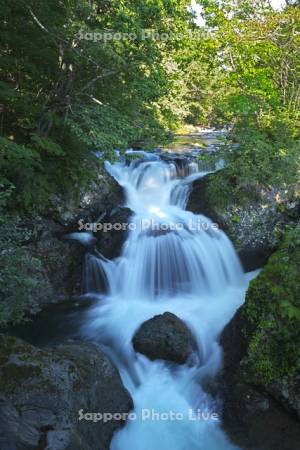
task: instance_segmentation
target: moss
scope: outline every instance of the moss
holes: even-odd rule
[[[299,272],[300,262],[300,227],[287,232],[283,241],[277,252],[273,254],[268,263],[257,278],[251,282],[247,295],[243,315],[245,322],[244,332],[249,342],[247,356],[244,361],[243,370],[249,381],[259,385],[268,386],[272,381],[284,377],[291,379],[299,368],[300,358],[300,280]]]

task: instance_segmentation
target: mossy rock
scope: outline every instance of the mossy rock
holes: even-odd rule
[[[257,278],[252,281],[247,292],[245,304],[241,307],[223,333],[221,339],[225,353],[225,371],[229,369],[239,380],[257,387],[275,397],[285,408],[296,412],[300,419],[300,275],[300,226],[288,231],[278,249],[271,257]],[[236,354],[237,347],[240,351]]]
[[[246,296],[246,301],[244,309],[244,315],[249,325],[244,331],[250,339],[248,358],[249,369],[253,372],[252,377],[256,382],[269,383],[275,378],[286,376],[293,376],[300,367],[300,258],[300,227],[287,233],[279,249],[271,257],[267,265],[257,278],[251,283]]]

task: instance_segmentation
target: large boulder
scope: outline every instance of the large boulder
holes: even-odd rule
[[[169,312],[165,312],[164,314],[155,316],[143,323],[133,337],[133,346],[136,351],[145,355],[152,360],[158,359],[162,359],[181,364],[185,363],[197,349],[197,346],[190,330],[177,316]]]
[[[1,415],[0,432],[0,450],[33,450],[40,449],[63,450],[74,450],[109,449],[110,441],[115,430],[123,424],[127,414],[132,407],[132,401],[127,391],[123,386],[119,374],[108,359],[94,345],[82,342],[70,341],[53,349],[38,349],[16,338],[0,335],[0,377],[1,383],[0,406]],[[100,415],[105,413],[121,414],[121,421],[119,416],[105,422]]]
[[[222,374],[225,381],[224,399],[224,414],[225,424],[239,440],[239,445],[247,435],[249,448],[243,442],[243,448],[296,450],[300,436],[300,425],[296,418],[300,419],[300,300],[299,296],[300,286],[299,270],[300,260],[300,227],[287,233],[278,249],[270,258],[258,277],[250,283],[245,302],[225,328],[220,339],[224,352],[224,362]],[[257,443],[261,438],[261,444]]]
[[[232,241],[240,257],[246,272],[262,267],[276,248],[279,241],[277,232],[284,224],[295,221],[300,205],[286,198],[286,194],[274,188],[268,190],[261,188],[249,192],[245,189],[238,192],[235,189],[235,181],[230,179],[226,169],[210,174],[193,182],[186,209],[195,213],[207,216],[219,225],[226,233]]]
[[[277,401],[271,396],[247,383],[241,382],[235,377],[231,380],[227,380],[226,389],[224,389],[224,410],[222,420],[223,427],[233,442],[240,448],[244,450],[298,450],[300,437],[300,426],[297,418],[285,411]]]

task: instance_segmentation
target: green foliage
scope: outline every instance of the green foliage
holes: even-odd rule
[[[250,127],[247,129],[237,129],[235,133],[235,138],[239,140],[239,149],[229,155],[228,162],[228,167],[229,177],[235,180],[236,189],[250,191],[258,186],[275,186],[278,188],[291,190],[291,194],[297,195],[299,179],[300,159],[300,143],[289,135],[287,131],[270,136],[266,131],[261,131]]]
[[[169,135],[167,129],[173,129],[187,114],[182,93],[186,87],[181,81],[181,75],[184,71],[176,61],[179,51],[188,41],[188,30],[195,28],[187,8],[189,1],[181,0],[176,2],[172,0],[141,3],[134,0],[126,2],[99,0],[92,2],[86,0],[50,1],[40,2],[31,0],[8,3],[0,0],[1,42],[0,97],[1,171],[5,176],[1,182],[15,187],[14,195],[6,197],[7,207],[27,210],[46,210],[49,196],[54,192],[78,191],[93,174],[94,149],[102,151],[105,157],[111,157],[113,148],[126,148],[133,142],[140,141],[146,148],[164,142]],[[168,33],[169,39],[143,38],[146,29],[158,33]],[[112,38],[104,39],[104,33],[111,33]],[[130,32],[135,38],[126,37]]]
[[[32,143],[26,146],[15,142],[4,137],[0,137],[0,172],[6,176],[0,178],[1,186],[9,186],[10,194],[5,190],[5,197],[5,206],[12,208],[17,208],[22,210],[45,209],[50,196],[52,192],[74,190],[78,190],[87,183],[91,172],[88,171],[89,166],[89,162],[85,152],[85,147],[73,138],[71,134],[66,133],[61,142],[62,146],[58,145],[50,139],[45,138],[37,139],[34,138]],[[67,154],[61,154],[61,149],[63,145]]]
[[[58,144],[51,139],[50,138],[42,137],[34,133],[33,133],[31,137],[32,142],[39,148],[45,151],[47,154],[57,156],[61,156],[65,155],[65,153],[59,144]]]
[[[7,179],[3,179],[0,183],[0,213],[5,209],[10,201],[15,188],[15,186],[10,183]]]
[[[238,2],[211,0],[203,0],[204,13],[209,26],[214,28],[212,32],[217,48],[215,54],[217,70],[215,88],[212,96],[211,121],[220,124],[234,124],[233,138],[240,143],[240,150],[234,154],[230,161],[231,172],[230,177],[235,179],[236,190],[253,189],[258,184],[265,186],[275,185],[284,189],[290,184],[299,186],[300,125],[300,62],[300,8],[288,6],[281,11],[274,11],[267,1],[258,2],[249,0]]]
[[[243,368],[247,374],[248,380],[265,387],[275,380],[285,376],[292,377],[300,367],[300,300],[299,296],[300,288],[299,266],[300,262],[300,227],[288,231],[279,249],[270,259],[268,263],[257,278],[251,282],[246,298],[244,317],[246,325],[245,330],[249,346],[245,364]]]
[[[103,149],[106,157],[113,158],[112,149],[125,149],[135,142],[141,142],[144,148],[151,148],[157,142],[163,143],[169,137],[163,127],[158,124],[150,113],[146,110],[143,114],[139,114],[135,111],[127,111],[125,118],[124,111],[119,111],[114,107],[102,105],[104,106],[93,106],[82,108],[78,108],[78,112],[69,120],[70,127],[74,135],[85,143],[90,149]]]

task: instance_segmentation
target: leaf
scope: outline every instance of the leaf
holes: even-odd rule
[[[58,156],[62,156],[66,154],[65,153],[61,146],[49,138],[42,137],[34,133],[31,136],[32,141],[39,147],[46,151],[47,153]]]
[[[281,303],[281,308],[283,309],[284,313],[289,319],[293,319],[300,320],[300,308],[293,305],[289,302],[290,301],[285,300]]]

